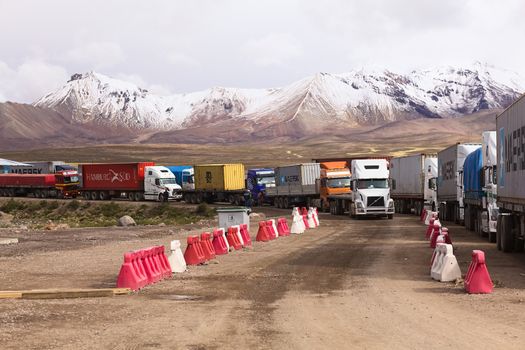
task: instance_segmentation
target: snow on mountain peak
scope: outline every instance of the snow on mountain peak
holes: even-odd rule
[[[513,72],[496,68],[486,64],[477,62],[468,67],[443,66],[430,69],[415,70],[407,74],[400,74],[384,69],[361,69],[342,74],[318,73],[281,88],[267,89],[245,89],[214,87],[205,91],[167,96],[154,95],[132,83],[112,78],[96,72],[74,74],[64,86],[38,100],[35,105],[71,113],[75,122],[81,123],[90,121],[133,128],[176,129],[198,126],[234,119],[280,122],[292,121],[298,118],[341,122],[350,125],[366,123],[377,123],[415,117],[444,118],[473,113],[485,109],[506,107],[525,90],[525,79]]]

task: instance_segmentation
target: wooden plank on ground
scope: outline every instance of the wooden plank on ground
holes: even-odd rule
[[[105,288],[103,289],[58,289],[36,290],[8,291],[0,291],[0,299],[14,298],[29,299],[52,299],[75,298],[105,297],[117,295],[125,295],[131,293],[131,290],[126,288]]]

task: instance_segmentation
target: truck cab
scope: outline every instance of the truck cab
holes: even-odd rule
[[[193,166],[185,165],[180,166],[166,166],[173,174],[175,176],[177,184],[184,190],[195,190],[194,175],[194,170]]]
[[[175,175],[167,168],[163,166],[145,166],[144,191],[144,198],[147,200],[153,200],[164,201],[164,194],[167,189],[168,195],[168,200],[182,200],[182,187],[177,183]]]
[[[384,159],[361,159],[359,160],[353,160],[351,165],[352,173],[351,177],[352,193],[352,204],[350,210],[351,216],[382,215],[387,215],[389,219],[393,218],[394,210],[394,202],[390,197],[390,190],[388,162]]]
[[[322,210],[328,210],[330,207],[330,203],[328,197],[332,195],[347,194],[351,192],[351,174],[346,161],[334,161],[332,162],[321,162],[320,165],[321,168],[320,173],[319,186],[320,200],[321,202],[319,206]]]
[[[55,187],[57,191],[57,197],[62,198],[73,198],[77,197],[80,193],[79,189],[80,185],[79,176],[77,170],[65,170],[61,171],[57,171],[55,174]]]
[[[268,202],[268,198],[266,196],[266,189],[271,187],[275,187],[275,173],[273,169],[269,168],[258,168],[254,169],[249,169],[247,173],[246,182],[246,187],[251,193],[255,203],[261,204],[265,202]]]

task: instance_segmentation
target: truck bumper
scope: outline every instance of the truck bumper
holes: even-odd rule
[[[394,208],[357,208],[356,211],[356,215],[361,216],[374,216],[385,215],[394,214]]]

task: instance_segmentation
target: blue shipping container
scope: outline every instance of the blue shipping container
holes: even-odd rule
[[[481,177],[483,165],[482,153],[482,149],[479,148],[468,155],[465,159],[463,171],[463,185],[465,196],[465,198],[472,199],[481,199],[483,194],[482,189]]]
[[[176,177],[176,181],[182,188],[183,184],[183,174],[185,170],[188,170],[194,168],[191,166],[166,166],[174,175]]]

